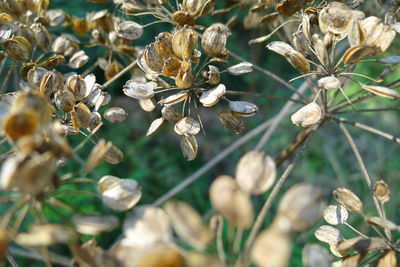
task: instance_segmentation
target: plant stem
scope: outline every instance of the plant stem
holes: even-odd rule
[[[114,76],[110,80],[103,84],[102,88],[105,89],[111,84],[122,76],[127,72],[133,68],[137,65],[137,60],[134,61],[118,73]]]

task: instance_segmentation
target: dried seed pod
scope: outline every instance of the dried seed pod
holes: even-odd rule
[[[77,234],[71,229],[64,227],[66,226],[55,224],[43,224],[39,225],[33,225],[28,233],[21,233],[16,236],[15,242],[22,246],[35,247],[41,247],[48,246],[56,244],[64,243],[68,243],[72,241],[77,238]]]
[[[278,207],[278,215],[286,217],[291,225],[289,230],[296,232],[303,231],[313,225],[319,219],[326,204],[322,199],[322,193],[321,189],[305,183],[299,183],[290,188],[283,196]]]
[[[328,51],[323,40],[316,34],[314,34],[312,38],[313,38],[313,44],[315,52],[320,62],[325,66],[326,66],[329,64],[329,60]]]
[[[244,129],[244,125],[240,118],[234,111],[229,110],[227,111],[222,111],[218,113],[218,116],[221,123],[227,128],[233,132],[237,134],[239,134]]]
[[[306,105],[301,108],[291,116],[291,119],[292,123],[298,126],[307,127],[312,125],[318,123],[321,118],[321,114],[322,112],[320,107],[314,102],[311,103]]]
[[[373,46],[379,49],[381,53],[386,51],[394,39],[396,34],[395,30],[388,25],[384,25],[382,21],[379,18],[372,16],[366,18],[361,22],[361,26],[365,33],[365,45],[369,46]]]
[[[137,99],[149,99],[153,97],[154,95],[154,90],[157,86],[157,84],[153,82],[139,82],[132,80],[128,80],[123,87],[123,90],[124,94],[130,97]]]
[[[334,90],[339,89],[339,88],[341,85],[340,81],[337,77],[331,76],[326,76],[328,77],[324,77],[318,80],[318,86],[326,90]]]
[[[141,197],[141,192],[138,184],[135,180],[129,179],[120,179],[116,177],[112,176],[104,176],[99,180],[98,185],[99,190],[101,193],[103,202],[109,207],[115,210],[121,211],[125,211],[131,208],[137,204]]]
[[[150,136],[156,132],[163,123],[164,122],[164,118],[157,118],[159,119],[155,119],[151,124],[146,134],[146,136]]]
[[[54,55],[50,57],[49,57],[44,64],[45,67],[51,69],[55,67],[64,63],[65,61],[65,57],[61,55]]]
[[[332,225],[337,225],[344,224],[347,220],[348,216],[348,212],[347,211],[343,206],[339,204],[340,205],[330,205],[324,209],[323,214],[323,216],[326,222]]]
[[[154,206],[147,205],[135,207],[132,212],[132,213],[128,215],[123,224],[123,233],[126,237],[124,241],[125,245],[133,247],[150,247],[162,243],[167,244],[172,241],[172,234],[170,226],[170,221],[169,217],[163,209]]]
[[[184,60],[192,58],[194,50],[197,48],[198,44],[198,36],[197,32],[191,27],[186,25],[185,26],[181,28],[173,34],[172,39],[172,49],[175,55],[179,58]]]
[[[400,227],[398,226],[394,223],[393,222],[386,219],[382,219],[381,217],[374,216],[372,217],[366,217],[365,220],[368,224],[390,230],[391,231],[395,231],[400,229]]]
[[[183,61],[175,79],[175,83],[179,88],[183,88],[183,89],[191,87],[194,81],[194,77],[195,78],[192,72],[192,68],[191,63],[190,61]]]
[[[206,255],[205,255],[202,253],[196,252],[192,252],[192,251],[188,253],[185,256],[186,263],[191,267],[201,267],[205,266],[210,267],[221,267],[221,266],[218,260],[210,256]]]
[[[123,121],[127,118],[128,114],[125,110],[119,107],[114,107],[107,109],[104,113],[104,115],[103,115],[105,119],[112,123],[118,123]]]
[[[63,23],[65,19],[65,14],[62,9],[52,9],[46,11],[46,14],[49,21],[50,26],[55,27]]]
[[[145,255],[141,255],[139,261],[134,265],[137,267],[168,267],[172,266],[177,267],[185,267],[186,265],[185,261],[181,253],[175,249],[167,246],[163,247],[158,247],[146,250],[144,254]]]
[[[195,135],[199,133],[201,129],[200,123],[198,121],[191,117],[184,117],[175,124],[174,129],[175,133],[176,133],[179,135]]]
[[[170,122],[175,123],[182,119],[183,118],[181,113],[179,112],[174,108],[170,106],[164,106],[162,110],[161,109],[162,116],[164,119]]]
[[[0,259],[3,259],[5,257],[9,242],[10,242],[10,237],[9,237],[7,232],[6,229],[2,228],[0,228]]]
[[[47,30],[45,26],[39,23],[36,23],[32,24],[31,28],[34,33],[36,41],[37,46],[42,50],[45,51],[50,51],[51,49],[51,36]]]
[[[225,46],[226,46],[228,36],[231,34],[229,29],[225,24],[218,23],[213,24],[205,30],[202,36],[201,45],[204,52],[210,57],[218,57],[225,58],[228,56],[228,52]]]
[[[363,27],[361,26],[359,21],[357,20],[353,20],[350,25],[347,38],[351,47],[353,47],[359,45],[364,41],[366,37],[366,33]]]
[[[64,33],[56,38],[54,41],[52,45],[52,49],[54,53],[62,54],[66,56],[71,56],[79,50],[79,41],[74,35],[66,34]]]
[[[91,112],[89,108],[84,104],[82,103],[78,103],[78,104],[74,106],[72,113],[71,111],[71,116],[72,126],[76,129],[85,128],[89,127],[91,118]]]
[[[178,103],[183,101],[187,99],[188,95],[188,93],[186,92],[181,92],[174,94],[160,101],[159,103],[165,106],[170,106]]]
[[[376,182],[373,189],[374,196],[382,203],[384,203],[390,200],[390,194],[391,194],[389,186],[382,180],[380,180]]]
[[[330,33],[336,35],[339,39],[343,39],[346,35],[348,31],[349,26],[353,18],[353,14],[347,5],[343,3],[337,2],[331,2],[319,12],[318,20],[320,29],[324,33]]]
[[[220,82],[220,75],[219,70],[216,66],[212,65],[210,65],[208,66],[209,70],[207,72],[203,72],[203,77],[206,78],[208,83],[214,85],[218,85]]]
[[[316,230],[314,234],[316,238],[322,242],[324,242],[330,244],[336,244],[344,240],[339,230],[331,226],[327,225],[322,225]]]
[[[350,190],[346,188],[338,188],[333,191],[333,195],[338,203],[345,207],[348,211],[350,211],[358,213],[362,213],[362,209],[363,205],[359,197]]]
[[[287,60],[288,60],[290,64],[301,72],[306,73],[310,72],[310,64],[306,58],[299,52],[295,50],[293,50],[285,56]]]
[[[90,131],[92,131],[98,127],[101,122],[101,115],[97,112],[92,112],[91,114],[91,118],[89,126]]]
[[[357,62],[363,58],[369,56],[373,55],[376,51],[377,50],[373,47],[369,46],[359,45],[360,46],[351,47],[347,49],[344,53],[342,57],[343,62],[345,62],[347,64],[352,64]]]
[[[230,225],[236,227],[240,228],[245,229],[251,226],[253,219],[253,209],[251,201],[248,195],[241,191],[235,180],[229,176],[224,175],[216,178],[213,182],[210,188],[209,194],[211,203],[214,209],[219,212],[228,220]]]
[[[74,94],[68,90],[61,90],[57,92],[56,92],[54,96],[54,99],[55,103],[57,106],[59,108],[64,112],[68,113],[72,111],[75,105],[76,101]]]
[[[111,145],[107,151],[105,155],[105,159],[108,163],[113,164],[119,164],[123,159],[124,154],[123,153],[117,146],[113,145]]]
[[[238,184],[241,189],[248,194],[253,195],[258,195],[266,192],[273,184],[275,180],[276,176],[276,168],[274,160],[263,152],[259,151],[251,151],[243,155],[239,161],[236,167],[236,172],[235,177]]]
[[[174,56],[172,48],[172,37],[170,33],[168,32],[163,32],[159,34],[158,35],[154,44],[154,48],[157,54],[161,57],[165,59],[169,58]]]
[[[377,267],[394,267],[398,266],[397,263],[397,252],[394,250],[389,250],[380,257],[377,261]]]
[[[122,68],[120,64],[117,62],[115,61],[108,64],[107,65],[104,71],[105,76],[106,80],[110,80],[122,70]]]
[[[200,99],[199,101],[206,107],[210,107],[218,103],[219,99],[225,94],[226,90],[226,89],[225,85],[221,84],[218,85],[218,86],[214,88],[204,92],[201,94]]]
[[[254,115],[258,112],[258,108],[255,104],[245,101],[229,101],[229,108],[238,115],[244,117],[249,117]]]
[[[72,75],[68,77],[66,81],[66,86],[68,90],[72,92],[78,102],[79,101],[81,100],[88,95],[88,89],[90,88],[87,88],[85,80],[79,75]]]
[[[353,238],[340,242],[337,247],[338,251],[342,252],[343,251],[347,251],[351,249],[353,249],[359,252],[375,251],[384,249],[388,249],[389,247],[388,245],[383,238],[378,238],[374,237],[370,238],[366,238],[359,236],[354,238]]]
[[[172,20],[180,26],[192,26],[192,28],[195,24],[195,18],[187,12],[185,11],[179,10],[175,12],[172,17]]]
[[[83,66],[88,62],[89,58],[82,49],[72,55],[69,61],[69,66],[74,69],[77,69]]]
[[[131,21],[125,21],[121,23],[120,23],[117,28],[118,31],[118,35],[123,38],[131,40],[139,39],[142,36],[143,32],[143,27],[139,24],[135,22]]]
[[[247,62],[243,62],[232,66],[227,69],[228,73],[232,74],[233,75],[237,76],[252,72],[253,70],[253,66],[251,63]]]
[[[182,239],[198,250],[202,250],[207,247],[212,240],[213,236],[210,230],[206,227],[200,214],[189,205],[184,202],[180,201],[169,201],[164,205],[164,209],[169,216],[172,226],[180,238]]]
[[[171,77],[174,77],[178,75],[182,65],[182,61],[176,57],[170,57],[164,61],[164,65],[162,71],[163,75]]]
[[[29,58],[30,53],[32,48],[30,43],[25,38],[21,36],[17,36],[10,39],[6,41],[3,45],[4,48],[6,53],[13,59],[17,61],[27,61]]]
[[[107,232],[111,231],[117,227],[119,223],[117,217],[110,215],[75,215],[71,218],[74,224],[77,231],[78,232],[85,235],[95,235],[99,234],[103,232]]]
[[[186,135],[188,136],[182,136],[180,144],[181,149],[182,153],[186,160],[190,161],[194,159],[195,159],[196,156],[198,151],[198,146],[197,141],[195,137],[191,135]]]
[[[286,55],[287,55],[293,51],[294,51],[293,47],[286,43],[281,41],[275,41],[270,43],[265,47],[272,51],[286,57]]]
[[[18,112],[10,112],[3,117],[2,122],[3,129],[7,136],[14,140],[16,140],[24,136],[29,136],[35,133],[39,126],[40,118],[36,111],[30,109],[26,109]]]
[[[258,234],[251,251],[251,258],[252,262],[261,267],[283,267],[288,266],[292,247],[290,237],[287,233],[282,232],[275,228],[271,227]]]
[[[140,106],[143,110],[147,112],[151,112],[155,110],[156,108],[156,102],[154,98],[150,98],[148,99],[139,99],[138,102]]]
[[[304,267],[331,267],[332,261],[331,257],[329,255],[325,249],[321,245],[315,244],[308,244],[303,248],[302,255],[302,263]]]
[[[393,99],[395,98],[399,98],[400,97],[400,93],[392,89],[382,86],[375,86],[362,84],[362,88],[379,96],[380,96]]]
[[[195,18],[204,16],[208,13],[213,9],[215,4],[215,0],[183,0],[182,5],[182,9],[187,12],[193,17]]]
[[[105,157],[107,152],[112,145],[112,144],[113,143],[109,142],[106,143],[104,139],[101,139],[93,148],[89,156],[84,170],[85,172],[89,172],[95,168]]]

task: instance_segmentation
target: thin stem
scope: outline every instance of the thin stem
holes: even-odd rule
[[[242,240],[243,236],[243,229],[241,228],[237,228],[236,230],[235,237],[233,245],[233,254],[236,255],[240,250]]]
[[[217,231],[217,237],[216,237],[218,256],[222,267],[226,267],[226,256],[224,250],[222,238],[223,224],[223,220],[222,216],[219,216]]]
[[[266,98],[279,100],[290,101],[296,103],[305,105],[307,103],[303,101],[291,98],[277,96],[273,95],[269,95],[258,93],[247,92],[237,91],[229,91],[229,90],[224,93],[227,95],[236,95],[245,96],[260,97],[264,97]]]
[[[344,224],[356,233],[365,238],[369,238],[369,237],[362,233],[352,226],[346,222],[344,222]]]
[[[31,259],[38,260],[43,260],[43,258],[40,254],[33,252],[12,247],[10,247],[9,250],[11,254]],[[68,258],[60,255],[55,254],[50,252],[50,258],[51,262],[52,262],[59,265],[68,267],[71,266],[71,259]]]
[[[339,111],[335,112],[335,114],[339,114],[354,113],[358,113],[375,112],[379,112],[392,111],[396,111],[400,110],[400,107],[392,107],[388,108],[384,108],[366,109],[348,110]]]
[[[137,60],[134,61],[118,73],[114,76],[110,80],[103,84],[102,88],[105,89],[111,84],[122,76],[127,72],[133,68],[137,65]]]

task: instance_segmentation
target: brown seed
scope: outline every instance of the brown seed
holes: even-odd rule
[[[74,106],[72,113],[71,111],[71,116],[72,126],[76,129],[85,128],[89,127],[91,119],[91,112],[89,108],[84,104],[82,103],[78,103],[78,104]]]
[[[363,205],[359,197],[350,190],[346,188],[338,188],[333,191],[333,195],[338,203],[345,207],[348,211],[350,211],[358,213],[362,213],[362,209]]]
[[[180,144],[181,149],[182,153],[186,160],[190,161],[194,159],[195,159],[196,156],[198,151],[198,146],[197,141],[195,137],[191,135],[186,135],[188,136],[182,136]]]
[[[6,41],[3,45],[6,52],[12,59],[19,61],[27,61],[29,57],[31,50],[31,46],[29,42],[23,37],[19,36],[19,38],[13,37],[13,38]],[[22,38],[23,38],[27,41],[22,41]]]
[[[57,92],[56,92],[54,96],[54,101],[58,108],[67,113],[71,112],[72,111],[74,106],[75,106],[76,101],[75,97],[72,92],[71,92],[68,90],[61,90]]]
[[[38,114],[34,110],[27,109],[17,112],[8,113],[2,120],[3,127],[5,132],[11,139],[16,140],[23,136],[30,135],[34,134],[39,126],[39,122],[40,123]]]
[[[228,52],[225,46],[226,46],[228,36],[231,34],[228,27],[225,24],[217,23],[212,25],[206,29],[202,36],[201,45],[204,52],[210,57],[220,57],[224,58],[228,56]]]
[[[104,115],[103,115],[105,119],[112,123],[118,123],[123,121],[127,118],[128,114],[127,113],[124,109],[117,107],[113,107],[108,109],[104,112]]]
[[[182,64],[182,61],[176,57],[170,57],[164,61],[164,65],[162,71],[163,75],[171,77],[174,77],[178,75]]]
[[[164,122],[164,118],[158,118],[154,120],[151,124],[147,132],[146,136],[150,136],[154,134],[159,128],[163,123]]]
[[[221,123],[227,128],[231,131],[237,134],[244,130],[244,125],[240,118],[234,111],[228,110],[226,111],[222,111],[218,113],[218,116]]]
[[[131,21],[125,21],[121,23],[120,23],[117,28],[119,36],[120,36],[126,39],[133,40],[140,38],[143,33],[143,27],[139,24],[135,22]]]

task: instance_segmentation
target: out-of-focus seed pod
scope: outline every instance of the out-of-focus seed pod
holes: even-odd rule
[[[291,116],[291,119],[292,123],[298,126],[307,127],[312,125],[318,123],[321,118],[322,111],[318,104],[314,102],[311,103],[306,105],[301,108]]]
[[[95,235],[99,234],[103,232],[107,232],[111,231],[117,227],[119,223],[117,217],[110,215],[74,215],[72,219],[76,230],[78,232],[85,235]]]
[[[186,92],[181,92],[174,94],[160,101],[159,103],[165,106],[170,106],[178,103],[183,101],[187,99],[188,95],[188,93]]]
[[[114,107],[107,109],[104,113],[104,115],[103,115],[105,119],[112,123],[116,123],[124,121],[127,117],[128,116],[127,112],[123,109],[118,107]]]
[[[210,57],[219,57],[224,58],[228,56],[228,52],[225,46],[226,46],[228,36],[231,34],[228,27],[226,25],[219,23],[215,23],[209,27],[205,30],[202,36],[201,45],[204,52]]]
[[[185,261],[183,257],[180,252],[173,248],[166,246],[164,247],[158,247],[151,249],[147,250],[145,254],[141,256],[137,263],[134,265],[137,267],[185,267],[186,265]]]
[[[65,19],[65,14],[63,10],[61,9],[52,9],[46,11],[46,14],[49,21],[50,26],[55,27],[63,23]]]
[[[45,67],[51,69],[59,65],[64,63],[65,61],[65,60],[64,56],[60,55],[54,55],[49,58],[48,58],[44,64]]]
[[[19,61],[27,61],[29,58],[31,51],[32,48],[30,43],[24,37],[20,36],[16,36],[6,41],[3,45],[4,48],[6,53],[13,59]]]
[[[85,18],[80,18],[74,17],[71,25],[74,32],[75,33],[80,36],[84,35],[85,34],[89,31],[89,25]]]
[[[208,227],[206,227],[200,214],[189,205],[184,202],[180,201],[169,201],[164,205],[164,209],[169,216],[172,225],[179,237],[188,243],[193,247],[199,250],[202,250],[208,246],[211,241],[213,237],[211,232]]]
[[[338,203],[345,207],[348,211],[359,213],[362,213],[363,204],[362,203],[358,196],[350,190],[346,188],[338,188],[333,191],[333,195]]]
[[[251,151],[243,155],[239,161],[236,167],[236,172],[235,177],[238,184],[241,189],[248,194],[253,195],[258,195],[266,192],[273,184],[275,180],[276,176],[276,168],[274,160],[263,152],[261,151]]]
[[[183,0],[182,5],[182,9],[187,12],[192,16],[196,18],[204,16],[210,12],[214,7],[215,3],[215,0]]]
[[[179,58],[184,60],[192,58],[194,50],[197,48],[198,44],[198,33],[191,27],[186,25],[180,29],[173,34],[171,42],[172,42],[172,49],[175,55]]]
[[[347,5],[343,3],[339,2],[331,2],[319,12],[319,18],[318,18],[320,30],[324,33],[330,33],[335,35],[342,40],[346,35],[348,31],[349,26],[353,18],[353,14]]]
[[[389,186],[382,180],[380,180],[376,182],[373,189],[374,196],[382,203],[384,203],[390,200],[390,194],[391,194]]]
[[[158,35],[154,44],[154,48],[156,53],[161,57],[165,59],[169,58],[174,56],[172,48],[172,37],[170,33],[168,32],[163,32],[159,34]]]
[[[74,69],[77,69],[83,66],[88,62],[89,58],[82,49],[72,55],[69,61],[69,66]]]
[[[205,267],[203,266],[212,267],[221,267],[221,266],[218,260],[210,256],[206,255],[202,254],[204,253],[194,252],[190,252],[185,255],[185,257],[186,263],[191,267]]]
[[[236,112],[229,110],[225,111],[222,111],[218,113],[218,116],[221,123],[227,128],[231,131],[236,134],[239,134],[244,129],[244,125],[239,116],[239,115],[236,114]]]
[[[229,176],[224,175],[216,178],[211,185],[209,193],[211,202],[214,209],[222,214],[228,221],[230,225],[236,227],[240,228],[245,229],[251,226],[253,219],[253,209],[251,201],[248,195],[241,191],[235,180]]]
[[[325,203],[322,199],[322,190],[311,185],[306,183],[300,183],[295,185],[288,190],[286,192],[282,198],[278,207],[278,216],[285,216],[289,221],[291,225],[289,230],[296,232],[303,231],[307,229],[316,223],[320,219],[322,212],[325,207]]]
[[[37,247],[41,247],[53,245],[55,244],[66,243],[73,241],[77,238],[77,234],[71,229],[64,227],[66,226],[55,224],[43,224],[39,225],[33,225],[29,232],[25,233],[20,233],[15,237],[15,242],[22,246]]]
[[[143,33],[143,27],[139,24],[135,22],[131,21],[125,21],[121,23],[120,23],[117,28],[118,32],[118,35],[126,39],[133,40],[137,39],[141,37]]]
[[[92,149],[92,150],[89,156],[84,170],[85,172],[89,172],[93,170],[105,157],[107,152],[113,144],[111,142],[107,142],[103,139],[101,139]]]
[[[338,245],[338,244],[331,243],[333,244],[329,244],[330,251],[331,251],[333,255],[339,258],[342,258],[348,256],[349,252],[349,249],[345,249],[339,250]],[[340,267],[341,267],[341,265],[337,266]]]
[[[165,120],[166,120],[170,122],[175,123],[182,119],[183,118],[181,113],[179,112],[174,108],[170,106],[166,106],[161,110],[162,116]]]
[[[194,159],[195,159],[196,156],[198,151],[198,145],[195,136],[191,135],[185,135],[187,136],[182,136],[180,144],[181,149],[182,153],[186,160],[190,161]]]
[[[318,86],[326,90],[334,90],[338,89],[341,85],[340,81],[337,77],[331,76],[326,76],[328,77],[324,77],[318,80]]]
[[[219,99],[225,94],[226,90],[226,89],[225,85],[221,84],[218,85],[218,86],[214,88],[204,92],[202,94],[199,101],[206,107],[210,107],[218,103]]]
[[[54,108],[50,105],[46,96],[37,91],[29,91],[27,92],[20,92],[16,94],[15,100],[12,104],[11,110],[12,112],[16,111],[17,112],[23,110],[32,110],[32,112],[36,112],[40,120],[41,124],[46,124],[51,121],[52,114],[55,112]]]
[[[398,266],[397,263],[397,252],[394,250],[389,250],[381,256],[377,262],[377,267],[394,267]]]
[[[71,118],[72,124],[75,129],[85,128],[89,127],[91,118],[91,112],[89,108],[84,104],[82,103],[78,103],[78,104],[74,106],[73,110],[71,113]]]
[[[122,68],[120,64],[117,62],[115,61],[107,65],[104,71],[106,80],[110,80],[111,79],[122,70]]]
[[[137,204],[141,197],[141,192],[138,184],[135,180],[129,179],[120,179],[117,177],[107,175],[101,178],[98,183],[98,188],[101,193],[103,202],[109,207],[115,210],[121,211],[125,211],[132,208],[133,206]]]
[[[67,113],[71,112],[75,106],[76,100],[73,94],[73,93],[68,90],[61,90],[57,92],[56,92],[54,96],[54,101],[58,108]]]
[[[150,136],[156,132],[163,123],[164,122],[164,118],[158,118],[156,119],[151,123],[149,128],[146,134],[146,136]]]
[[[51,50],[51,37],[45,26],[39,23],[34,23],[31,27],[35,35],[36,43],[39,47],[40,49],[44,51],[48,51]]]
[[[316,238],[322,242],[324,242],[330,244],[336,244],[342,241],[343,241],[343,237],[341,234],[340,230],[328,225],[322,225],[316,230],[314,234]]]
[[[7,233],[6,229],[2,228],[0,228],[0,260],[2,260],[5,256],[8,246],[10,240]]]
[[[314,36],[313,34],[313,43],[314,49],[319,60],[324,66],[327,66],[329,62],[329,58],[327,49],[324,42],[323,41],[316,33]]]
[[[341,205],[340,204],[338,205],[330,205],[324,209],[323,214],[323,216],[326,222],[332,225],[338,225],[343,224],[347,221],[348,217],[348,213],[346,209]]]
[[[153,97],[154,95],[154,90],[157,86],[157,84],[153,82],[137,82],[133,80],[128,80],[123,87],[123,90],[124,94],[130,97],[137,99],[148,99]]]
[[[101,115],[97,112],[92,112],[91,114],[91,118],[89,126],[90,131],[92,131],[98,127],[98,126],[101,122]]]
[[[382,219],[382,218],[377,216],[374,216],[370,217],[366,217],[365,220],[368,224],[375,226],[376,226],[387,229],[391,231],[395,231],[399,229],[399,226],[398,226],[394,223],[393,222],[386,219]]]
[[[83,98],[87,96],[88,92],[88,88],[87,88],[85,80],[79,75],[72,75],[68,77],[66,81],[66,86],[68,90],[72,92],[77,100],[78,101],[82,100]]]
[[[40,121],[37,112],[29,109],[25,109],[20,111],[8,113],[2,120],[3,128],[7,136],[14,140],[21,138],[22,136],[31,135],[35,133],[39,126]]]
[[[254,115],[258,112],[258,108],[255,104],[245,101],[229,101],[229,108],[238,115],[244,117],[249,117]]]
[[[192,28],[195,24],[195,18],[187,12],[185,11],[179,10],[175,12],[172,17],[172,20],[180,26],[192,26]]]
[[[219,70],[216,66],[212,65],[209,65],[209,70],[203,72],[203,77],[206,78],[208,83],[214,85],[218,85],[220,82],[220,75]]]
[[[331,264],[332,264],[332,260],[325,248],[318,244],[311,244],[311,243],[306,245],[303,249],[302,254],[302,262],[304,267],[332,267]]]
[[[181,67],[182,65],[182,61],[176,57],[170,57],[164,61],[163,69],[162,70],[163,75],[171,77],[174,77],[178,75]]]
[[[180,88],[187,88],[191,87],[194,81],[194,76],[192,72],[191,62],[189,61],[183,61],[176,77],[175,81],[176,85]]]
[[[150,98],[148,99],[139,99],[138,102],[140,106],[143,110],[147,112],[151,112],[155,110],[156,108],[156,102],[154,98]]]
[[[362,84],[362,88],[375,94],[379,96],[393,99],[398,98],[400,97],[400,93],[394,90],[387,87],[382,86],[378,86],[368,85]]]
[[[110,146],[106,153],[105,158],[106,161],[111,164],[116,164],[120,163],[123,159],[124,154],[123,153],[117,146],[113,145],[111,146]]]
[[[198,121],[191,117],[184,117],[175,124],[174,128],[175,132],[179,135],[195,135],[199,133],[201,129],[200,123]]]
[[[260,267],[284,267],[288,266],[289,261],[292,247],[290,235],[284,232],[278,231],[280,230],[276,228],[271,227],[258,234],[254,242],[253,247],[251,251],[251,259],[253,263]]]

